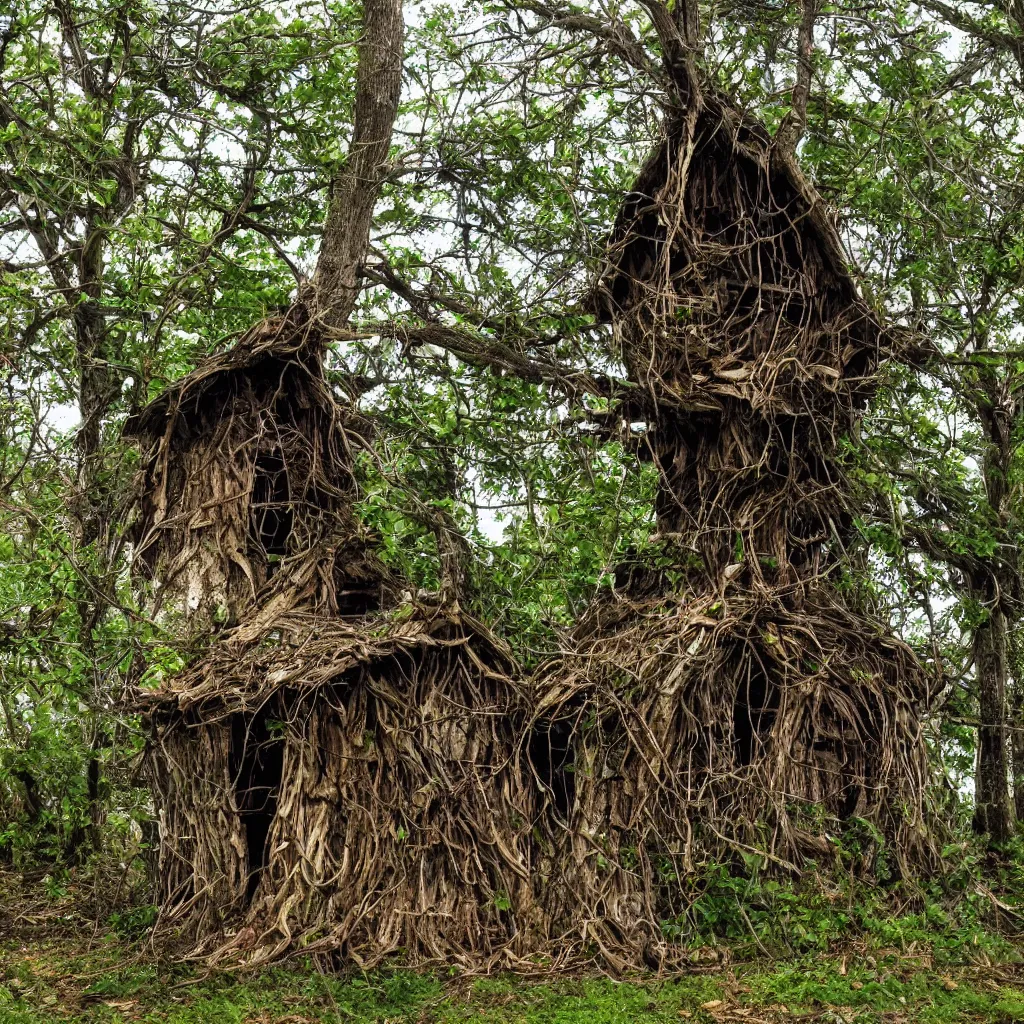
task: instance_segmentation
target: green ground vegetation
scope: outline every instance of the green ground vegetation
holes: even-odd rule
[[[436,1024],[487,1024],[507,1021],[528,1024],[661,1024],[681,1021],[831,1021],[1010,1022],[1024,1019],[1024,970],[1016,964],[994,965],[965,946],[962,965],[942,964],[924,949],[913,952],[852,942],[845,950],[781,959],[759,958],[730,962],[727,953],[686,973],[660,979],[626,980],[599,978],[460,977],[456,972],[421,973],[398,969],[366,973],[325,974],[304,962],[251,975],[211,973],[162,961],[108,934],[89,940],[54,939],[6,943],[0,955],[0,1021],[11,1024],[73,1021],[121,1024],[137,1021],[158,1021],[173,1024],[301,1024],[324,1021]]]
[[[124,887],[117,911],[113,892],[99,896],[95,878],[88,873],[0,878],[0,1024],[167,1022],[171,1024],[309,1024],[320,1021],[437,1024],[588,1024],[815,1021],[832,1022],[1011,1022],[1024,1020],[1024,914],[1024,855],[1014,846],[996,856],[967,841],[957,852],[960,869],[926,886],[880,885],[840,878],[833,870],[793,883],[751,876],[718,865],[693,880],[689,913],[664,927],[686,946],[689,962],[680,969],[630,978],[558,974],[539,961],[533,973],[484,975],[451,966],[415,971],[398,964],[369,972],[297,957],[280,966],[259,971],[215,970],[175,958],[172,948],[153,948],[149,934],[156,912]]]

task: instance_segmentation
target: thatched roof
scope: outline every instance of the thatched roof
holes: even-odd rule
[[[585,303],[604,319],[610,319],[614,310],[628,307],[630,284],[647,279],[650,269],[649,242],[665,239],[670,224],[647,220],[651,214],[657,214],[665,187],[678,173],[690,174],[687,157],[716,165],[721,180],[745,178],[764,181],[773,204],[764,214],[773,217],[785,213],[789,223],[779,223],[781,249],[815,262],[814,273],[828,268],[828,285],[839,302],[862,307],[865,317],[878,323],[860,295],[850,270],[834,216],[790,155],[780,152],[775,140],[761,122],[736,106],[734,101],[714,89],[703,90],[698,111],[678,111],[668,116],[664,137],[649,154],[619,209],[607,246],[606,261]],[[653,229],[646,232],[637,229],[645,222]],[[692,139],[694,153],[683,152]],[[680,212],[685,216],[689,211],[685,206]]]
[[[139,412],[129,417],[123,431],[126,438],[161,439],[169,428],[181,427],[192,416],[200,414],[214,418],[230,414],[230,406],[225,404],[242,383],[264,377],[275,378],[283,367],[292,367],[322,379],[323,341],[318,324],[311,322],[305,305],[295,304],[284,314],[263,319],[226,350],[209,356],[193,371],[171,384]]]
[[[662,479],[656,507],[660,532],[676,535],[718,573],[736,561],[737,535],[754,573],[759,562],[810,577],[828,562],[828,539],[849,537],[855,505],[841,469],[843,445],[856,439],[863,410],[876,385],[875,370],[899,345],[858,292],[833,216],[799,169],[791,152],[723,94],[702,85],[692,105],[667,117],[665,138],[655,147],[619,211],[600,274],[586,301],[591,309],[614,326],[614,341],[632,379],[647,393],[648,409],[624,408],[623,415],[647,420],[640,456],[655,461]]]
[[[345,675],[357,669],[371,670],[392,659],[418,659],[446,649],[462,650],[484,677],[492,673],[504,679],[516,674],[515,661],[506,645],[469,614],[441,606],[407,602],[379,615],[341,618],[287,609],[279,612],[271,605],[255,613],[249,621],[222,635],[203,657],[156,689],[140,695],[140,707],[148,713],[162,716],[176,712],[199,711],[204,721],[238,712],[250,712],[262,708],[272,696],[287,690],[290,698],[344,681]]]

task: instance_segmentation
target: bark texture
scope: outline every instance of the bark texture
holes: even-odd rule
[[[404,32],[401,0],[365,0],[363,34],[360,42],[353,133],[346,163],[331,182],[328,209],[314,282],[317,310],[331,326],[344,324],[351,315],[359,294],[359,269],[365,257],[376,199],[387,168],[387,159],[401,92]]]
[[[974,656],[978,684],[980,723],[978,731],[978,757],[975,802],[974,829],[981,834],[988,834],[993,842],[1004,842],[1011,837],[1013,817],[1009,789],[1007,710],[1007,634],[1005,614],[997,606],[989,614],[988,620],[976,629],[974,637]]]

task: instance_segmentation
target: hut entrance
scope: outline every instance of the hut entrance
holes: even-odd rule
[[[232,721],[231,752],[231,771],[246,850],[248,867],[247,898],[251,900],[257,889],[261,874],[268,861],[268,837],[277,806],[283,771],[284,741],[283,736],[272,733],[266,711],[253,715],[236,714]]]
[[[737,765],[745,767],[764,756],[765,738],[772,728],[779,706],[779,688],[768,679],[766,672],[758,665],[750,665],[746,678],[739,685],[733,708],[733,732]]]
[[[528,757],[536,777],[548,793],[554,809],[560,818],[567,821],[574,805],[576,789],[574,770],[574,723],[566,719],[555,719],[535,727],[530,737]]]

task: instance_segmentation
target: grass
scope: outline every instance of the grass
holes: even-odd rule
[[[930,956],[852,947],[844,954],[816,954],[779,961],[766,959],[715,966],[669,979],[620,982],[605,978],[563,978],[539,981],[507,976],[473,979],[397,970],[329,977],[301,964],[246,976],[223,974],[202,975],[194,969],[149,960],[136,949],[110,937],[90,942],[65,938],[0,945],[0,1024],[32,1024],[162,1022],[169,1024],[315,1024],[322,1021],[355,1024],[660,1024],[813,1020],[838,1024],[984,1022],[996,1024],[1024,1021],[1024,972],[1013,966],[993,967],[982,963],[936,966]]]
[[[961,870],[911,888],[870,886],[823,874],[798,885],[736,874],[715,866],[694,880],[688,914],[664,925],[670,936],[692,949],[692,970],[668,978],[638,977],[624,982],[602,977],[468,977],[454,971],[430,973],[400,969],[327,975],[302,962],[249,974],[212,973],[159,959],[144,943],[154,912],[141,901],[128,902],[118,911],[73,875],[30,884],[17,875],[0,873],[0,1024],[156,1024],[562,1024],[775,1024],[805,1020],[830,1024],[1024,1023],[1024,847],[990,864],[967,848],[957,860]]]

